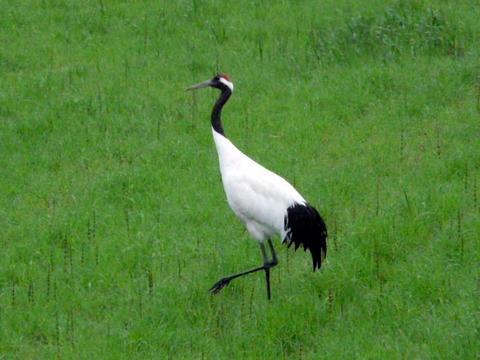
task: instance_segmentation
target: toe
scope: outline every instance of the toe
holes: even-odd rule
[[[215,283],[209,291],[213,294],[216,294],[222,290],[225,286],[229,284],[230,279],[226,278],[222,278],[216,283]]]

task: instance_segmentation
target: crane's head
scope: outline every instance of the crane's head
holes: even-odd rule
[[[222,91],[228,91],[233,92],[233,84],[230,77],[228,75],[219,73],[214,78],[195,85],[189,87],[187,90],[194,90],[203,88],[207,87],[211,87],[216,88]]]

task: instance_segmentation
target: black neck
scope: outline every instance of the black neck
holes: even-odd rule
[[[211,116],[211,121],[213,129],[218,133],[224,136],[225,136],[225,134],[222,126],[221,117],[221,112],[223,107],[228,100],[232,93],[230,89],[226,88],[227,89],[222,89],[220,96],[216,102],[213,108]]]

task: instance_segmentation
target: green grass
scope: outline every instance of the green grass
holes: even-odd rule
[[[0,359],[53,358],[253,358],[261,359],[376,358],[478,358],[480,346],[480,69],[479,60],[480,8],[476,1],[232,1],[121,2],[104,0],[83,2],[52,0],[24,2],[0,1],[0,300]],[[290,180],[325,217],[330,233],[328,259],[319,273],[312,273],[310,255],[286,250],[275,240],[281,263],[272,273],[273,299],[267,302],[262,274],[238,280],[214,298],[206,290],[222,276],[260,264],[261,252],[229,209],[222,189],[209,123],[209,112],[217,94],[210,90],[193,94],[183,91],[189,85],[210,78],[218,69],[232,75],[237,90],[224,112],[225,133],[250,156]]]

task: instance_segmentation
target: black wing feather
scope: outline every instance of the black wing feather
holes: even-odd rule
[[[314,271],[321,267],[322,262],[326,255],[327,251],[327,240],[328,236],[326,224],[316,209],[308,204],[300,204],[296,203],[287,209],[287,213],[285,217],[284,224],[286,235],[282,242],[286,242],[289,248],[294,243],[296,251],[302,244],[304,251],[309,250],[312,256],[313,266]]]

